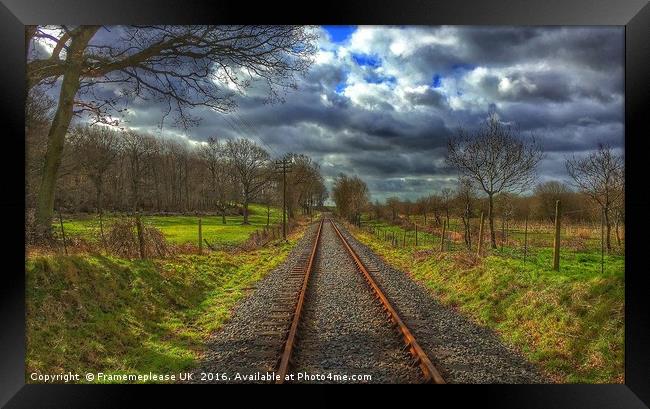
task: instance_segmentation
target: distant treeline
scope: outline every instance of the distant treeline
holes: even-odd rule
[[[428,217],[432,217],[435,224],[449,223],[450,214],[461,219],[467,236],[470,229],[470,220],[483,213],[488,225],[492,249],[497,247],[495,217],[500,216],[503,221],[531,219],[553,222],[557,213],[565,220],[588,221],[600,220],[606,228],[606,248],[611,251],[611,229],[615,228],[619,240],[619,225],[624,223],[624,159],[609,146],[599,143],[598,149],[580,157],[575,156],[565,159],[566,170],[578,190],[558,181],[551,181],[535,185],[537,167],[545,154],[533,135],[525,135],[513,124],[502,122],[495,113],[491,113],[480,127],[470,131],[460,127],[455,135],[449,138],[446,160],[447,164],[458,172],[457,189],[442,189],[440,193],[424,196],[414,202],[390,196],[382,205],[378,202],[370,204],[367,185],[357,177],[351,178],[342,174],[336,180],[332,195],[340,214],[354,223],[360,223],[361,212],[365,210],[380,218],[397,221],[400,215],[422,215],[426,224]],[[535,186],[532,195],[521,195]]]
[[[270,206],[281,205],[283,190],[281,172],[267,150],[247,139],[221,141],[212,137],[205,143],[191,143],[173,139],[157,137],[134,131],[120,131],[101,125],[73,127],[66,137],[63,156],[57,180],[54,208],[67,212],[100,212],[104,210],[116,211],[187,212],[202,211],[225,215],[237,208],[242,208],[246,220],[248,203],[257,202]],[[318,167],[308,156],[290,153],[283,157],[289,163],[286,181],[287,213],[292,218],[298,211],[309,213],[314,206],[322,205],[328,194]],[[28,209],[35,207],[37,191],[43,170],[48,125],[47,109],[38,106],[42,102],[31,100],[27,112],[28,120],[26,130],[27,164],[26,183],[27,190],[26,203]]]
[[[567,184],[557,181],[548,181],[537,185],[531,195],[525,195],[509,193],[502,193],[495,196],[494,211],[495,215],[499,217],[504,216],[509,219],[523,221],[526,217],[530,220],[554,222],[556,199],[561,201],[563,220],[577,222],[600,221],[601,211],[599,206],[591,201],[589,196],[582,192],[576,192]],[[488,204],[488,197],[478,197],[477,193],[461,186],[456,190],[444,189],[438,194],[434,194],[414,200],[401,200],[397,197],[389,197],[382,203],[376,201],[368,206],[376,217],[394,221],[400,214],[408,217],[418,215],[437,225],[441,225],[447,216],[479,218],[481,212],[487,214]],[[623,218],[623,208],[619,206],[615,210],[618,217]]]

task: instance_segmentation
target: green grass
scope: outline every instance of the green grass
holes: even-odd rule
[[[252,204],[249,207],[249,225],[242,225],[243,216],[227,216],[225,226],[222,222],[221,216],[215,215],[207,217],[202,216],[202,233],[204,238],[212,244],[238,244],[246,241],[251,233],[266,226],[267,218],[266,207],[262,205]],[[167,240],[175,244],[194,243],[198,242],[198,216],[144,216],[143,222],[160,229],[165,236]],[[92,241],[97,241],[99,237],[99,220],[95,215],[81,218],[64,218],[63,223],[66,236],[83,238]],[[281,223],[282,217],[281,209],[271,208],[270,225]],[[123,215],[114,215],[106,214],[104,218],[104,229],[109,228],[111,221]],[[52,224],[56,232],[60,231],[60,223],[56,221]]]
[[[599,223],[569,223],[565,222],[561,229],[561,239],[562,247],[569,250],[588,251],[600,250],[601,244],[601,233]],[[426,224],[422,215],[413,215],[407,219],[409,226],[406,230],[407,234],[406,241],[412,245],[415,241],[414,224],[419,226],[418,238],[419,244],[426,244],[439,243],[442,230],[442,226],[435,226],[433,217],[427,218]],[[528,224],[527,239],[528,247],[552,247],[554,239],[554,224],[549,221],[536,221],[530,220]],[[507,230],[507,243],[523,249],[525,238],[525,225],[523,221],[510,221]],[[363,214],[362,221],[364,226],[372,226],[387,232],[394,232],[400,239],[400,244],[402,243],[404,230],[402,227],[393,225],[387,221],[370,218],[368,214]],[[457,217],[451,217],[447,228],[448,234],[455,235],[459,243],[464,227],[461,219]],[[624,228],[621,228],[621,246],[617,246],[614,228],[611,237],[614,253],[623,254],[624,250]],[[495,220],[495,230],[499,247],[502,233],[502,221],[498,216]],[[470,222],[473,236],[478,236],[480,220],[474,217]],[[487,218],[484,227],[487,240],[489,228]],[[423,226],[427,229],[433,229],[435,234],[430,234],[423,231]]]
[[[606,256],[604,275],[600,269],[600,252],[596,250],[562,252],[560,272],[551,270],[551,249],[536,249],[524,263],[519,250],[506,247],[503,252],[497,250],[484,259],[478,259],[464,251],[440,252],[428,246],[395,247],[369,232],[353,229],[354,234],[379,254],[388,262],[409,273],[414,279],[422,282],[444,303],[457,309],[480,324],[494,329],[504,341],[518,348],[528,359],[537,364],[555,381],[574,383],[620,383],[624,381],[624,255]]]
[[[195,366],[200,359],[207,337],[227,320],[235,303],[245,296],[249,287],[285,259],[300,233],[296,231],[288,242],[244,253],[214,252],[208,255],[183,255],[164,260],[131,261],[104,255],[36,255],[26,260],[27,350],[27,372],[56,373],[71,371],[82,375],[87,372],[172,374]]]

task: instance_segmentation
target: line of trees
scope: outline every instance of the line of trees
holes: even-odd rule
[[[282,176],[274,169],[269,152],[248,139],[220,141],[216,138],[209,138],[207,142],[194,144],[174,139],[160,138],[134,131],[120,131],[101,125],[75,127],[67,134],[60,175],[57,180],[55,208],[72,212],[111,211],[192,212],[199,211],[220,214],[225,224],[227,214],[242,210],[244,223],[248,223],[248,205],[253,202],[266,203],[268,220],[271,206],[282,204]],[[328,195],[318,165],[305,155],[288,154],[287,158],[293,163],[287,182],[287,205],[289,217],[294,217],[297,209],[309,214],[315,206],[321,206]],[[33,164],[41,163],[44,153],[37,141],[39,132],[28,132],[27,208],[34,208],[37,201],[37,189],[41,168]]]
[[[41,167],[39,184],[31,184],[36,194],[33,202],[38,235],[49,236],[56,192],[65,156],[67,136],[74,117],[85,118],[97,123],[114,124],[128,101],[139,98],[159,101],[167,109],[160,117],[171,117],[182,127],[194,126],[200,119],[192,115],[192,109],[202,107],[223,113],[235,110],[235,95],[254,82],[265,84],[269,101],[281,101],[285,90],[296,87],[296,76],[305,73],[313,62],[317,36],[308,26],[219,26],[203,25],[181,26],[125,26],[105,27],[93,25],[25,26],[27,95],[43,87],[57,87],[58,97],[52,118],[45,127],[42,160],[37,164]],[[131,156],[132,171],[140,173],[141,160]],[[189,161],[182,165],[184,169],[181,179],[189,178]],[[132,194],[139,195],[139,185],[136,181],[132,186]],[[119,92],[105,92],[110,86],[119,87]],[[184,202],[188,207],[191,201],[186,191]],[[146,144],[149,139],[135,136]],[[140,141],[133,141],[131,145],[141,146]]]
[[[460,173],[456,190],[442,189],[440,193],[423,197],[414,202],[393,197],[387,199],[383,205],[377,202],[371,207],[376,216],[394,221],[402,214],[408,219],[415,214],[422,215],[426,224],[428,217],[433,217],[432,223],[438,226],[449,221],[450,213],[460,217],[464,226],[465,243],[471,248],[470,219],[478,216],[482,210],[486,208],[492,248],[496,248],[496,227],[494,223],[495,216],[499,215],[505,222],[527,218],[550,222],[554,221],[556,200],[561,200],[563,219],[580,221],[603,219],[606,230],[606,248],[611,251],[611,233],[613,227],[619,247],[621,242],[619,225],[624,224],[624,159],[606,145],[600,145],[597,150],[583,157],[570,157],[565,162],[568,174],[573,180],[573,187],[559,181],[549,181],[535,185],[536,167],[543,157],[543,152],[533,137],[524,136],[513,126],[502,122],[493,113],[480,128],[470,133],[462,129],[449,141],[447,162]],[[522,195],[534,186],[532,194]]]

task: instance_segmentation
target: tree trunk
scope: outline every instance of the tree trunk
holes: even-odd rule
[[[449,213],[449,209],[447,208],[445,209],[446,213],[446,217],[447,227],[449,227],[449,219],[450,221]]]
[[[56,113],[49,130],[47,147],[43,167],[42,178],[37,200],[36,219],[36,229],[40,234],[49,235],[51,231],[51,222],[53,214],[54,199],[57,176],[62,157],[66,134],[72,118],[74,105],[74,99],[80,86],[80,77],[84,51],[88,43],[100,27],[88,27],[72,37],[66,60],[67,68],[63,76]]]
[[[103,183],[99,181],[95,181],[96,195],[96,207],[98,215],[102,213],[102,187]]]
[[[244,217],[243,224],[247,225],[249,224],[248,215],[248,198],[244,199],[243,208],[243,215]]]
[[[495,229],[494,227],[494,223],[493,206],[494,208],[493,194],[489,194],[489,199],[488,218],[489,222],[490,232],[491,245],[492,249],[497,249]]]
[[[617,242],[617,246],[620,247],[621,245],[620,231],[619,230],[620,221],[617,217],[615,224],[615,231]]]
[[[606,245],[608,254],[611,250],[611,224],[609,214],[609,208],[605,207],[604,213],[605,217],[606,233]]]

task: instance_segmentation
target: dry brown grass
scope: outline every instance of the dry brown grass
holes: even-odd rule
[[[110,253],[124,258],[133,259],[140,256],[140,251],[135,220],[130,219],[116,220],[107,231],[106,238],[106,248]],[[145,256],[149,257],[154,256],[162,258],[173,255],[175,249],[167,243],[163,234],[159,229],[151,226],[143,225],[143,232]]]

